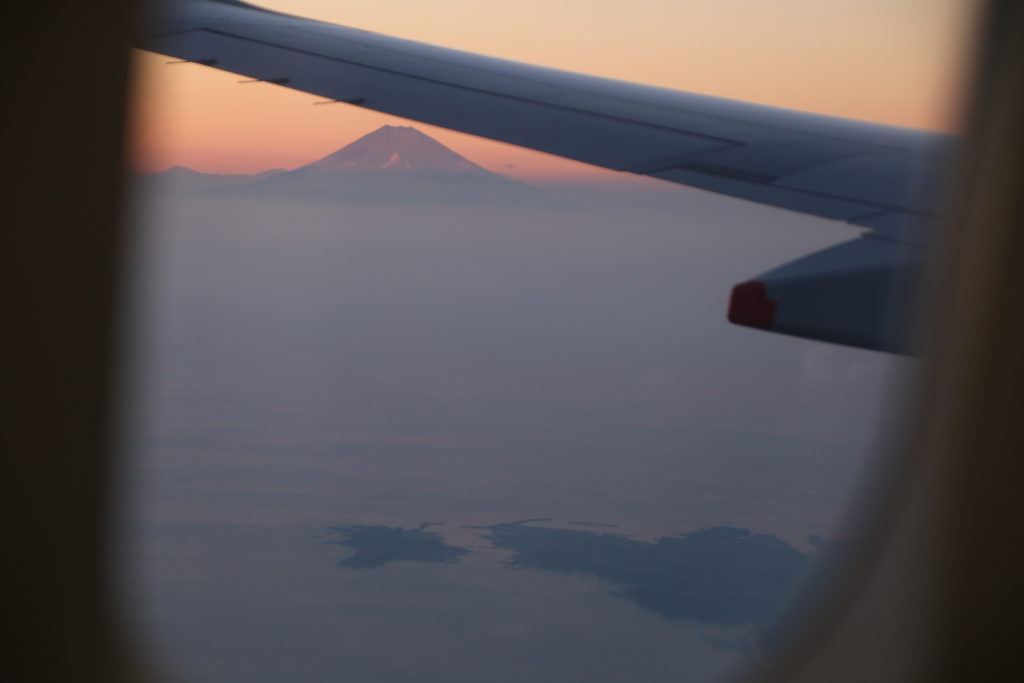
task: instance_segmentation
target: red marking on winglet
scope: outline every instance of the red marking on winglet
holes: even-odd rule
[[[735,286],[732,290],[730,300],[728,314],[728,320],[734,324],[763,329],[771,329],[776,315],[777,302],[768,298],[765,285],[759,281],[749,281]]]

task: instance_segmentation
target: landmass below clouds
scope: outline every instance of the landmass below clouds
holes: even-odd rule
[[[457,561],[459,556],[470,552],[466,549],[446,544],[438,534],[424,530],[432,523],[425,523],[414,529],[409,529],[379,525],[353,525],[332,527],[331,534],[342,535],[341,545],[355,549],[355,553],[339,565],[358,569],[379,567],[386,563],[400,560],[430,562],[448,562]]]
[[[808,556],[776,536],[733,527],[714,527],[645,542],[606,532],[534,526],[528,523],[548,520],[526,520],[477,528],[487,530],[482,537],[497,548],[513,551],[510,566],[561,572],[575,572],[595,576],[618,586],[611,594],[629,600],[664,617],[727,626],[760,624],[773,614],[793,588],[806,565]],[[343,536],[339,543],[356,551],[340,565],[355,569],[375,568],[391,561],[456,562],[468,549],[446,544],[440,535],[426,530],[428,523],[416,528],[353,525],[334,527],[331,532]]]

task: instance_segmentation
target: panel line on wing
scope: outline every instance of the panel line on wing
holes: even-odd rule
[[[349,59],[337,57],[253,38],[217,29],[204,28],[195,30],[262,45],[275,49],[281,49],[295,53],[346,64],[353,67],[367,69],[396,76],[505,99],[520,101],[547,108],[571,112],[575,114],[601,118],[612,121],[619,121],[635,125],[734,146],[743,145],[741,141],[649,122],[605,113],[586,110],[541,100],[460,84],[387,68]]]

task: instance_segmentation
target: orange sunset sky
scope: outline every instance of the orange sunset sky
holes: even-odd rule
[[[456,0],[261,0],[260,6],[421,41],[602,76],[840,116],[935,130],[954,130],[975,5],[969,0]],[[160,171],[176,164],[214,173],[251,173],[273,168],[293,168],[323,156],[383,124],[410,122],[343,104],[311,106],[322,98],[267,84],[238,84],[239,76],[192,64],[168,65],[164,56],[137,51],[134,102],[135,119],[131,165],[137,171]],[[580,164],[420,124],[415,126],[490,170],[537,182],[560,182],[617,175]]]

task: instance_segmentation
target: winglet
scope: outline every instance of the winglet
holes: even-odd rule
[[[777,302],[769,298],[764,283],[755,280],[739,284],[732,289],[728,312],[728,320],[735,324],[762,329],[771,329],[774,323],[777,307]]]

